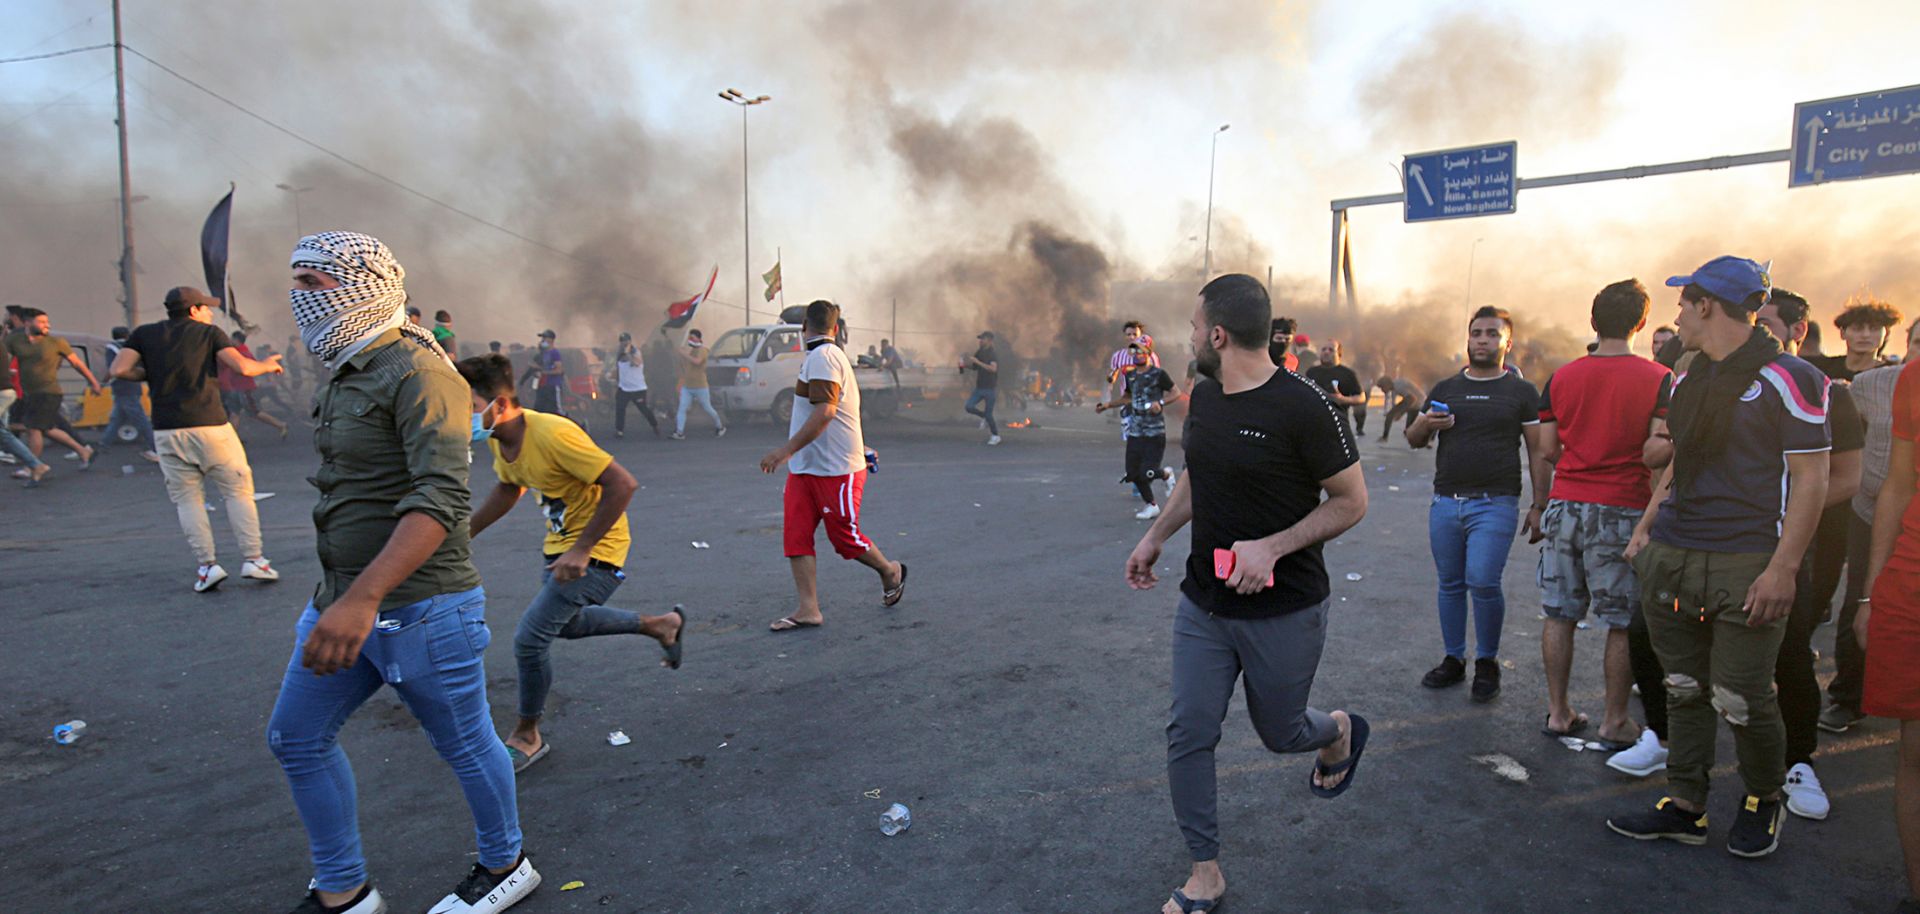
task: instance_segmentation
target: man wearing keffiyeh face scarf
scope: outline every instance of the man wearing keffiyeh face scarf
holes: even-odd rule
[[[268,743],[283,767],[309,838],[313,870],[311,888],[295,914],[373,914],[386,909],[361,856],[353,775],[336,737],[349,714],[383,685],[393,686],[459,779],[474,820],[479,860],[432,912],[501,912],[531,892],[541,880],[522,851],[512,764],[490,721],[482,656],[490,638],[484,617],[485,596],[469,553],[470,390],[428,331],[406,320],[405,271],[384,244],[366,234],[330,232],[302,237],[292,256],[291,306],[305,346],[323,361],[328,373],[317,395],[315,446],[322,463],[311,479],[321,496],[313,512],[322,579],[296,625],[296,642],[268,727]]]

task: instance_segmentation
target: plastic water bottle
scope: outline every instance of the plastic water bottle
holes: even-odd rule
[[[71,745],[84,735],[87,725],[84,721],[75,719],[57,726],[53,729],[53,740],[60,745]]]
[[[911,824],[911,816],[908,808],[903,804],[895,802],[880,817],[880,830],[885,835],[891,837],[907,830]]]

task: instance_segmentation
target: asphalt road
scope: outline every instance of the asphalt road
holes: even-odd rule
[[[1008,431],[1005,446],[986,449],[971,424],[908,418],[868,429],[883,466],[868,489],[864,531],[914,570],[904,603],[882,610],[874,576],[853,563],[823,560],[824,629],[774,636],[765,624],[788,611],[792,585],[780,551],[780,484],[753,467],[777,436],[763,421],[713,440],[700,422],[689,441],[603,441],[643,482],[631,512],[636,548],[616,604],[657,613],[684,601],[691,619],[685,668],[661,670],[653,641],[613,637],[556,644],[549,757],[522,778],[519,802],[528,851],[546,882],[515,911],[804,912],[849,911],[1148,912],[1185,878],[1186,853],[1170,812],[1163,768],[1173,581],[1150,593],[1129,592],[1120,571],[1143,526],[1121,485],[1118,429],[1094,417],[1039,411],[1040,428]],[[1218,756],[1230,906],[1241,911],[1886,911],[1902,890],[1890,808],[1894,729],[1880,721],[1825,740],[1818,766],[1834,798],[1829,821],[1788,820],[1779,854],[1748,863],[1721,848],[1738,789],[1725,735],[1707,847],[1633,843],[1604,829],[1605,815],[1657,799],[1660,783],[1628,779],[1538,733],[1544,711],[1532,549],[1517,542],[1508,571],[1505,693],[1488,707],[1416,684],[1440,654],[1424,526],[1432,456],[1370,441],[1363,446],[1373,509],[1363,525],[1329,548],[1336,609],[1314,702],[1367,714],[1376,734],[1353,790],[1332,803],[1305,790],[1310,757],[1266,753],[1236,700]],[[0,870],[8,911],[284,911],[298,901],[309,875],[304,836],[264,733],[297,616],[315,579],[307,446],[266,440],[249,431],[269,552],[284,576],[276,586],[232,580],[210,596],[191,593],[192,564],[156,470],[121,451],[84,476],[65,463],[41,490],[0,490],[0,613],[8,684],[0,718]],[[391,692],[382,691],[342,731],[358,781],[366,855],[394,911],[424,911],[472,864],[472,827],[456,783]],[[506,732],[514,700],[511,630],[538,582],[540,523],[525,504],[477,543],[495,639],[487,657],[495,719]],[[1600,634],[1578,636],[1577,706],[1598,714]],[[895,800],[911,806],[912,829],[889,839],[876,819]],[[83,741],[61,748],[47,734],[70,717],[90,723]],[[223,514],[214,516],[226,563],[238,572]],[[1184,555],[1184,535],[1168,548],[1168,576]],[[614,728],[632,735],[630,746],[607,745]]]

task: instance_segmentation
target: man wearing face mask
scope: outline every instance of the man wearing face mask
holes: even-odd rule
[[[512,763],[489,718],[483,652],[490,640],[480,579],[471,558],[469,539],[470,390],[427,330],[406,320],[405,271],[382,242],[359,233],[328,232],[302,238],[293,253],[290,301],[304,344],[324,365],[314,440],[321,462],[311,479],[321,494],[313,513],[321,571],[320,583],[296,625],[296,641],[268,727],[268,745],[282,765],[309,841],[314,874],[301,914],[371,914],[386,909],[361,856],[352,772],[337,737],[348,716],[381,686],[391,684],[460,781],[474,822],[479,861],[430,914],[503,911],[533,891],[541,879],[522,851]]]
[[[1291,317],[1277,317],[1272,319],[1268,351],[1270,360],[1277,366],[1291,372],[1299,371],[1299,360],[1292,350],[1292,344],[1297,324]]]
[[[546,522],[541,587],[521,618],[513,643],[520,676],[519,722],[506,742],[516,774],[543,758],[550,750],[538,727],[552,680],[550,648],[554,638],[576,639],[606,635],[641,634],[660,642],[665,652],[664,666],[679,668],[684,608],[676,605],[668,615],[648,616],[603,605],[623,581],[630,540],[626,508],[638,487],[635,479],[575,423],[563,417],[521,408],[514,393],[512,365],[504,356],[490,355],[464,359],[456,366],[471,388],[471,438],[488,443],[498,483],[474,511],[468,527],[473,538],[510,511],[527,489],[535,490]]]

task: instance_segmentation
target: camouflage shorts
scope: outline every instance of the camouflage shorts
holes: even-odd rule
[[[1578,622],[1591,610],[1598,619],[1611,628],[1625,629],[1630,623],[1638,597],[1635,573],[1623,554],[1642,512],[1636,509],[1573,501],[1551,500],[1540,521],[1546,538],[1541,544],[1537,581],[1546,614],[1551,618]]]

